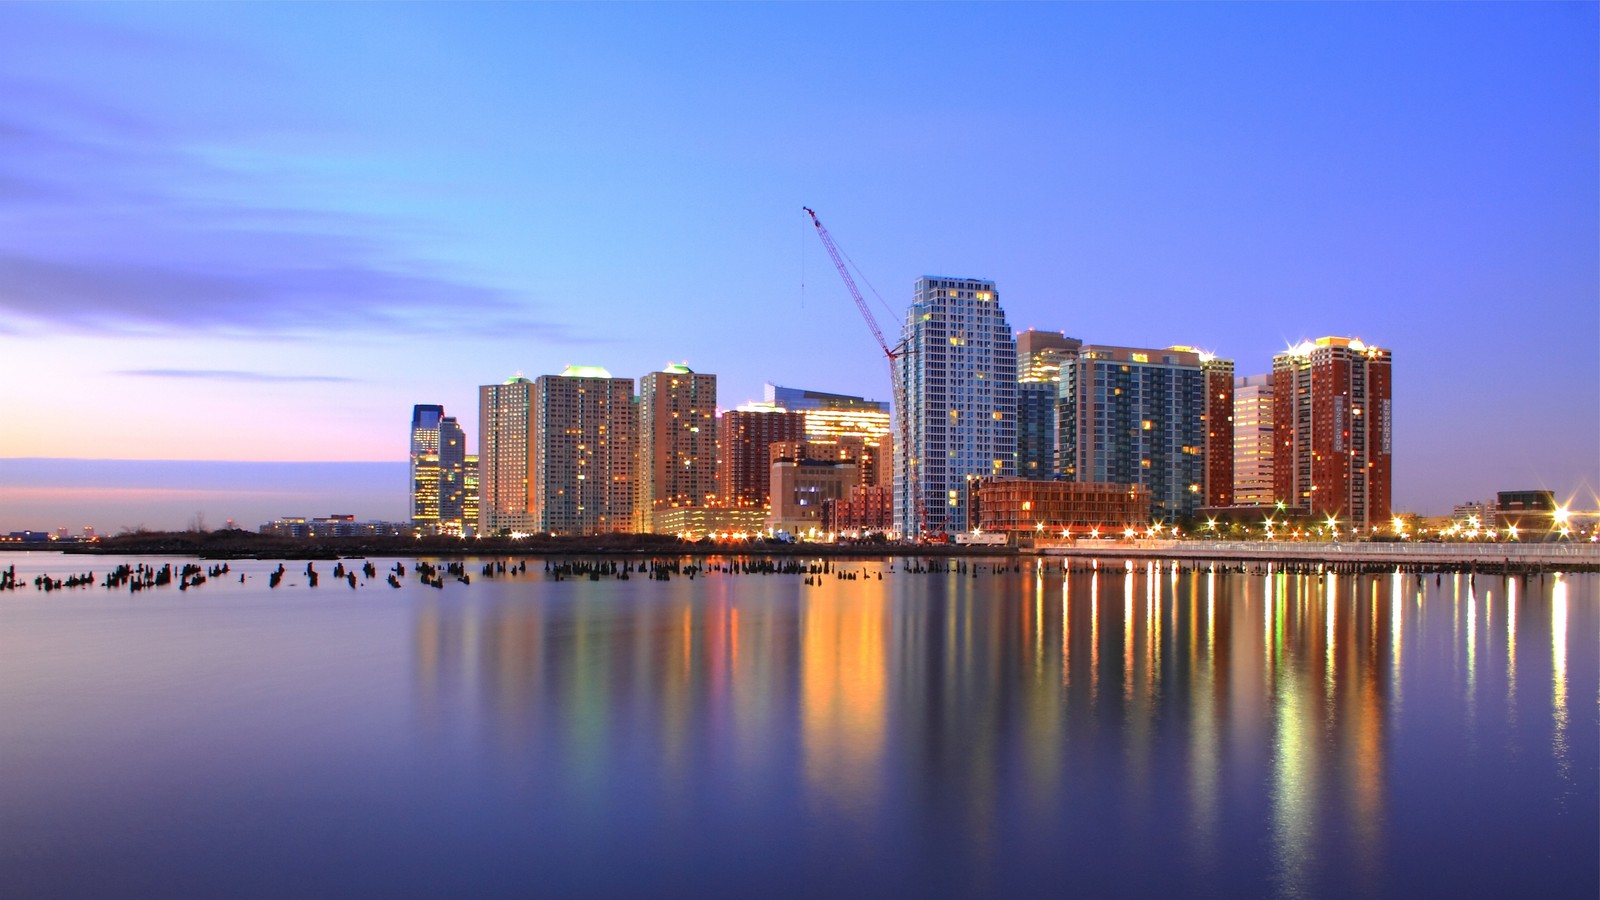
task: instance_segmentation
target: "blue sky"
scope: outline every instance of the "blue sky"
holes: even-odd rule
[[[1500,489],[1543,487],[1591,498],[1600,481],[1600,31],[1596,4],[856,5],[0,4],[0,415],[0,457],[306,461],[401,460],[412,403],[442,402],[476,440],[476,385],[586,362],[635,378],[673,359],[718,375],[725,408],[759,396],[763,381],[886,397],[884,367],[799,207],[812,205],[885,301],[878,318],[892,334],[919,274],[992,277],[1014,328],[1051,328],[1098,343],[1193,344],[1234,359],[1241,374],[1268,370],[1273,351],[1320,334],[1355,335],[1396,353],[1396,505],[1432,513]],[[0,505],[0,530],[60,523],[16,495]]]

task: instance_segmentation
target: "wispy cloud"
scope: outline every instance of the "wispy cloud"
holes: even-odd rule
[[[0,309],[28,321],[104,333],[206,331],[251,336],[326,334],[351,330],[385,333],[407,331],[466,308],[497,326],[533,328],[557,337],[561,328],[536,321],[496,291],[448,279],[381,268],[363,263],[340,250],[341,239],[303,235],[257,235],[253,246],[249,236],[235,232],[220,241],[197,237],[191,241],[206,260],[135,261],[84,256],[70,260],[20,254],[0,248]],[[231,252],[243,256],[228,262],[218,258]]]
[[[280,374],[237,370],[186,369],[157,369],[118,370],[110,374],[150,378],[204,380],[234,382],[273,383],[355,383],[358,379],[340,376]]]
[[[338,332],[376,335],[414,333],[470,308],[475,322],[491,332],[535,334],[550,342],[575,338],[531,296],[494,287],[432,264],[385,237],[404,229],[379,217],[343,214],[279,203],[269,177],[231,172],[184,148],[205,144],[205,137],[145,119],[92,98],[75,97],[64,88],[0,76],[0,95],[8,99],[0,118],[0,313],[16,332],[65,331],[108,334],[202,332],[246,336],[315,336]],[[275,198],[269,202],[243,200],[239,197]]]

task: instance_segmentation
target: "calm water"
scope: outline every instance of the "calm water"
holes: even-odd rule
[[[269,591],[265,563],[247,562],[196,590],[0,593],[0,895],[325,896],[640,894],[749,896],[1021,894],[1595,898],[1600,892],[1600,577],[1326,577],[1181,574],[1140,566],[1066,575],[1049,565],[1001,575],[886,574],[883,559],[844,564],[867,577],[805,586],[802,576],[706,574],[695,580],[548,581],[536,559],[525,577],[463,584],[347,587],[321,562],[321,588],[294,574]],[[13,554],[19,576],[107,568],[105,560]]]

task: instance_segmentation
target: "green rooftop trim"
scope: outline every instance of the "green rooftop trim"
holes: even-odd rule
[[[694,374],[692,370],[684,363],[669,363],[662,368],[661,372],[672,374]]]
[[[503,383],[507,385],[516,384],[526,384],[533,383],[532,380],[520,375],[519,375],[506,379]]]
[[[569,365],[560,373],[560,377],[595,378],[609,379],[613,376],[607,369],[597,366],[581,366]]]

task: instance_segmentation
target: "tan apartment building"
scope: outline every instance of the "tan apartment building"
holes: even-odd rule
[[[589,534],[631,531],[633,526],[636,413],[633,404],[633,379],[613,377],[603,368],[588,366],[570,366],[559,375],[540,377],[535,384],[534,449],[531,475],[535,531],[559,534]]]
[[[518,375],[500,384],[479,386],[480,413],[479,428],[477,529],[480,534],[494,535],[500,532],[531,532],[537,529],[533,514],[532,478],[534,419],[534,381]]]
[[[1273,494],[1273,408],[1272,375],[1268,373],[1237,377],[1234,383],[1234,506],[1272,506],[1275,502]]]
[[[717,382],[716,375],[696,373],[683,364],[669,364],[660,371],[648,373],[640,380],[638,404],[638,477],[632,530],[641,533],[658,532],[655,513],[678,507],[708,505],[716,496],[717,430]]]

